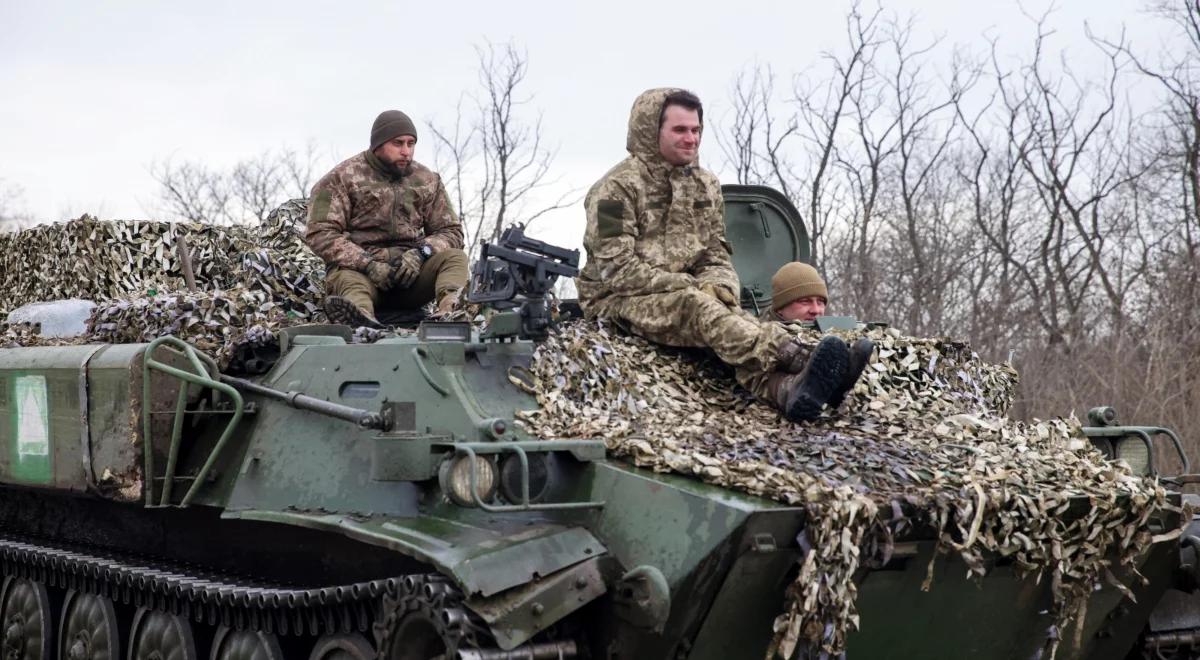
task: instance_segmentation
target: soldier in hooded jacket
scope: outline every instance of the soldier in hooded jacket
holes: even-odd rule
[[[325,310],[331,321],[354,326],[382,327],[376,319],[376,307],[382,305],[395,309],[415,309],[436,299],[436,315],[446,315],[453,309],[468,278],[468,260],[463,248],[463,229],[451,206],[440,176],[411,159],[418,135],[412,121],[402,112],[392,110],[381,113],[372,126],[369,149],[344,161],[319,180],[312,190],[305,240],[311,249],[327,263]]]
[[[631,113],[626,145],[629,156],[603,176],[586,196],[587,226],[584,243],[588,259],[576,283],[586,316],[606,318],[635,334],[663,345],[708,348],[734,369],[737,380],[760,399],[775,405],[792,421],[813,420],[825,404],[851,387],[848,346],[839,338],[828,336],[810,351],[798,344],[780,323],[762,322],[740,309],[740,286],[724,231],[724,205],[717,177],[696,165],[704,112],[697,96],[683,90],[662,88],[647,90],[635,100]]]

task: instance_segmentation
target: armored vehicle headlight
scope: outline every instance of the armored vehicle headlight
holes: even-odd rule
[[[1115,458],[1126,462],[1134,473],[1140,475],[1147,475],[1150,471],[1150,457],[1148,447],[1141,437],[1130,435],[1115,440]]]
[[[474,465],[474,481],[475,491],[480,501],[487,502],[494,498],[497,488],[497,471],[495,463],[488,458],[476,455],[472,456],[460,454],[442,463],[439,472],[439,482],[443,491],[451,501],[460,506],[469,507],[476,506],[476,500],[472,495],[472,462]]]
[[[523,473],[520,456],[513,454],[509,454],[500,462],[500,492],[505,499],[512,503],[523,503],[523,493],[522,489]],[[550,481],[550,469],[548,465],[548,454],[540,452],[531,452],[526,454],[528,464],[529,502],[537,502],[544,496]]]

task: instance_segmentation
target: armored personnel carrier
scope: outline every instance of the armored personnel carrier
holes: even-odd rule
[[[0,348],[0,635],[5,659],[268,660],[651,658],[764,658],[805,544],[806,509],[704,483],[692,478],[640,469],[607,454],[604,441],[534,437],[514,421],[517,411],[537,407],[526,382],[531,355],[556,319],[544,297],[555,277],[574,275],[579,255],[513,233],[488,248],[475,272],[474,300],[497,308],[484,331],[464,323],[423,323],[411,333],[353,345],[349,327],[314,325],[284,328],[274,353],[249,374],[222,373],[210,358],[171,335],[142,343]],[[938,549],[938,530],[917,529],[897,539],[884,562],[856,574],[859,629],[848,638],[847,654],[854,658],[1009,658],[1034,656],[1046,641],[1050,585],[1021,575],[1000,557],[981,579],[967,579],[954,558],[943,558],[933,590],[919,588]],[[1181,540],[1147,545],[1131,588],[1103,586],[1092,595],[1078,635],[1063,642],[1061,657],[1193,657],[1200,644],[1200,599],[1194,595],[1200,529],[1188,526]],[[771,275],[778,264],[807,256],[808,241],[798,213],[782,196],[763,187],[726,187],[727,228],[748,309],[769,303]],[[1167,429],[1117,426],[1113,414],[1099,410],[1087,432],[1102,450],[1145,474],[1156,474],[1162,447],[1179,447]],[[1180,510],[1165,510],[1147,526],[1164,533],[1181,527]]]

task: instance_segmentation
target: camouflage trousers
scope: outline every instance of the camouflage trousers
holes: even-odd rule
[[[431,256],[422,266],[419,276],[412,286],[404,289],[394,288],[383,292],[362,272],[334,267],[326,273],[326,295],[345,297],[372,316],[376,316],[375,306],[391,309],[415,309],[433,300],[449,290],[460,290],[466,287],[468,276],[468,259],[464,251],[457,249],[445,249]]]
[[[765,323],[740,310],[732,310],[715,298],[693,287],[670,292],[627,297],[609,297],[584,305],[588,318],[600,317],[609,319],[627,331],[659,344],[678,347],[709,348],[726,364],[734,368],[737,381],[754,395],[768,401],[774,400],[767,387],[767,378],[774,370],[778,348],[792,336],[778,323]]]

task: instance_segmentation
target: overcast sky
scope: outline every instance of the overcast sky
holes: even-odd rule
[[[719,118],[733,75],[750,62],[767,63],[784,75],[804,69],[824,50],[842,47],[847,2],[625,2],[353,2],[37,2],[0,0],[0,178],[23,189],[24,205],[38,221],[73,218],[86,211],[106,218],[150,218],[157,210],[149,163],[169,156],[223,166],[273,148],[316,143],[326,167],[365,148],[371,122],[380,109],[401,108],[419,121],[451,118],[457,98],[476,84],[475,43],[513,41],[528,52],[532,108],[544,111],[544,135],[560,147],[555,169],[564,185],[585,188],[623,155],[625,125],[631,100],[646,87],[672,85],[688,87],[705,98],[709,117]],[[1014,1],[889,0],[885,6],[902,15],[917,14],[922,35],[983,48],[986,35],[994,35],[1016,52],[1027,50],[1033,27]],[[1085,19],[1100,34],[1116,34],[1124,24],[1135,44],[1154,43],[1156,26],[1140,12],[1138,0],[1060,0],[1051,23],[1059,29],[1058,44],[1082,59],[1092,55],[1084,36]],[[562,231],[582,232],[582,211],[577,208],[546,219]],[[721,163],[717,145],[709,138],[702,149],[702,161],[715,168]],[[418,144],[417,159],[432,163],[429,139]],[[1043,13],[1048,2],[1025,0],[1029,13]]]

